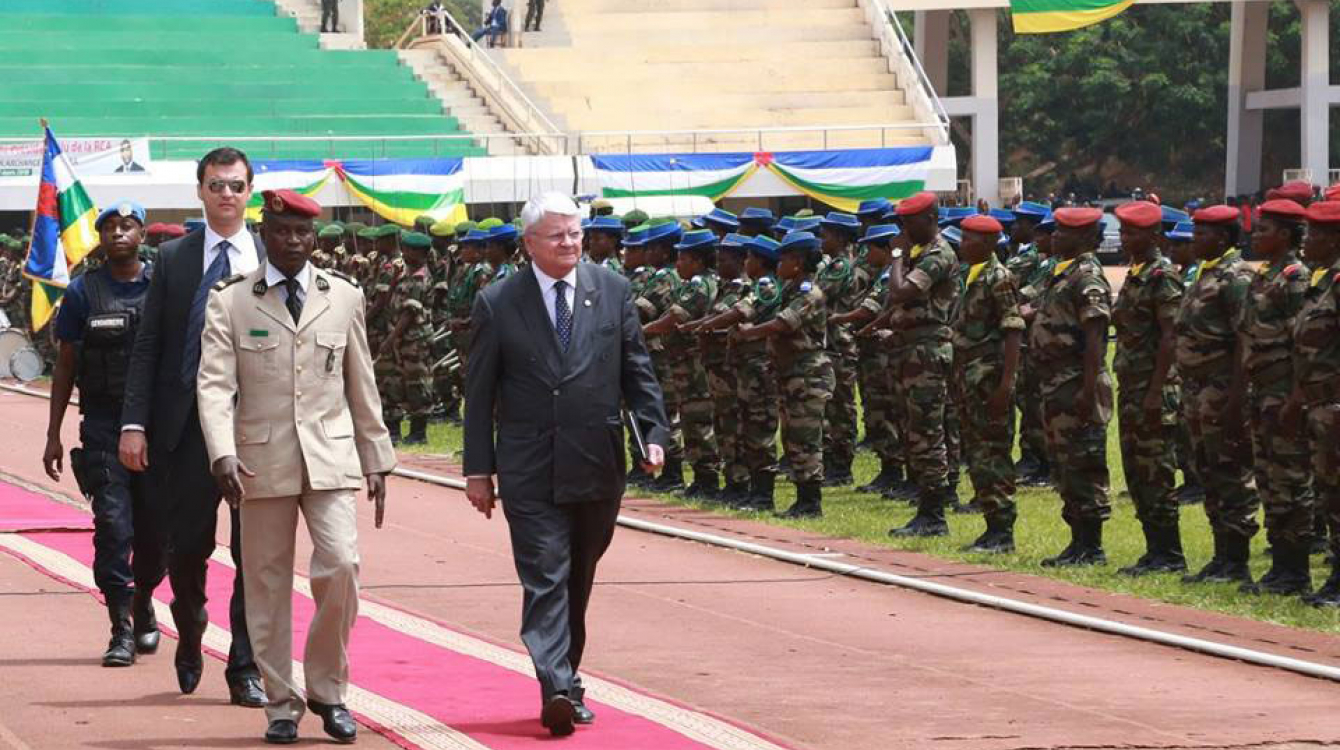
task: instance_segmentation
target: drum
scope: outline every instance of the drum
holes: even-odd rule
[[[26,334],[19,329],[9,328],[0,331],[0,378],[14,378],[27,382],[41,376],[42,364],[41,358],[31,344]]]

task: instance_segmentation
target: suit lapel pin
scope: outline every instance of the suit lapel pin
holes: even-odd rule
[[[264,296],[268,289],[268,284],[263,280],[255,282],[252,288],[253,294],[257,296]]]
[[[583,300],[583,305],[586,307],[591,307],[592,305],[592,301],[588,298]]]
[[[324,292],[329,289],[329,285],[325,278],[321,276],[317,276],[315,283],[317,289]]]

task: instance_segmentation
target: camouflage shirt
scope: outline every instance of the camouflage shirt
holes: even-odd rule
[[[432,278],[426,265],[414,270],[406,269],[404,274],[395,287],[388,305],[388,314],[389,324],[393,329],[407,312],[411,315],[411,321],[400,339],[400,348],[403,353],[407,348],[425,345],[432,334],[431,319],[431,298]]]
[[[1315,270],[1312,274],[1304,305],[1296,317],[1293,331],[1294,351],[1294,377],[1308,404],[1338,400],[1340,377],[1340,261],[1329,268]]]
[[[815,280],[823,293],[830,316],[850,312],[859,306],[870,284],[870,275],[860,264],[845,256],[831,256],[824,259],[817,270]],[[845,346],[850,346],[854,341],[850,326],[830,324],[828,328],[828,349],[835,352]]]
[[[465,267],[458,281],[451,287],[448,297],[448,306],[450,317],[459,319],[470,317],[477,294],[493,279],[493,268],[486,263],[479,262]]]
[[[745,277],[740,277],[733,279],[718,279],[719,286],[717,295],[708,313],[709,317],[719,315],[730,310],[739,302],[751,293],[751,285]],[[730,357],[731,348],[727,331],[718,331],[700,335],[699,348],[705,366],[724,364]]]
[[[1215,372],[1229,373],[1232,369],[1231,359],[1237,339],[1237,332],[1252,271],[1242,260],[1237,248],[1225,252],[1220,258],[1202,263],[1196,279],[1187,289],[1178,311],[1176,323],[1176,363],[1181,376],[1200,378]]]
[[[741,314],[744,320],[756,324],[761,324],[772,320],[780,306],[783,298],[781,286],[773,276],[763,276],[756,280],[749,289],[734,305],[733,309]],[[737,357],[748,359],[767,354],[769,344],[764,340],[736,341],[733,345],[733,351]]]
[[[1303,263],[1291,255],[1276,263],[1264,263],[1252,278],[1244,301],[1239,329],[1243,337],[1245,367],[1253,389],[1259,395],[1270,394],[1284,396],[1291,390],[1293,382],[1292,356],[1294,320],[1304,303],[1311,277]]]
[[[951,338],[950,321],[961,288],[957,275],[958,259],[943,237],[938,237],[931,245],[913,247],[906,262],[904,280],[919,290],[920,294],[905,302],[891,302],[893,311],[891,318],[892,346],[899,347],[930,341],[949,342]]]
[[[1000,346],[1007,332],[1013,330],[1024,331],[1024,322],[1019,308],[1020,304],[1015,279],[1006,266],[993,256],[982,264],[970,267],[963,296],[953,323],[953,341],[956,361],[961,365],[981,359],[997,359],[1000,355]]]
[[[1005,263],[1005,267],[1014,277],[1016,287],[1022,289],[1033,281],[1043,258],[1036,250],[1034,245],[1030,243],[1019,247],[1014,254]]]
[[[1156,255],[1145,263],[1131,266],[1125,281],[1117,296],[1112,313],[1116,334],[1116,350],[1113,367],[1115,372],[1125,379],[1151,377],[1155,366],[1161,334],[1161,325],[1174,323],[1183,293],[1182,281],[1169,260],[1161,255]]]
[[[719,280],[714,272],[708,271],[679,284],[667,312],[681,323],[702,319],[708,315],[718,295]],[[682,341],[689,349],[697,349],[698,338],[681,335],[672,336],[676,343]]]
[[[633,298],[635,299],[641,295],[655,270],[649,266],[644,265],[638,267],[630,272],[625,270],[624,272],[630,283],[630,291]]]
[[[656,320],[666,313],[674,303],[679,285],[678,277],[672,266],[655,270],[649,277],[640,294],[634,301],[635,305],[644,324]],[[647,339],[648,351],[665,351],[665,336],[652,336]]]
[[[1111,290],[1101,266],[1093,253],[1085,253],[1069,261],[1059,261],[1053,272],[1053,277],[1039,299],[1030,334],[1030,361],[1036,364],[1043,391],[1051,392],[1083,375],[1085,347],[1084,324],[1097,320],[1103,323],[1104,348],[1106,340],[1105,329],[1111,315]]]
[[[787,283],[782,292],[782,298],[774,319],[784,322],[788,332],[770,337],[771,350],[780,378],[828,361],[824,351],[826,343],[828,309],[823,294],[818,285],[809,280]]]

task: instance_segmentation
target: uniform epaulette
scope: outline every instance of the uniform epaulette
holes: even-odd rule
[[[237,283],[245,278],[245,274],[238,273],[224,278],[217,282],[212,288],[214,291],[220,291],[233,284]]]
[[[1283,269],[1283,274],[1289,279],[1293,279],[1297,277],[1299,273],[1303,269],[1303,265],[1300,263],[1293,263]]]
[[[358,281],[344,273],[340,271],[331,269],[328,269],[324,272],[329,275],[343,280],[356,288],[361,287]]]

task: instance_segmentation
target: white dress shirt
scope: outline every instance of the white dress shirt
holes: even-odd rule
[[[256,270],[259,266],[254,238],[245,225],[234,235],[224,238],[208,225],[205,227],[203,269],[208,269],[218,255],[219,250],[218,245],[224,241],[230,242],[229,254],[230,274],[246,274]]]
[[[546,311],[552,325],[557,327],[555,306],[556,302],[555,284],[558,280],[546,274],[535,264],[531,264],[540,288]],[[565,297],[569,311],[575,315],[575,287],[577,275],[577,268],[575,265],[562,280],[566,282]]]
[[[272,289],[278,286],[281,302],[287,302],[288,294],[285,275],[267,262],[265,278],[268,287]],[[299,301],[305,303],[311,275],[311,263],[306,263],[294,277],[299,285]]]

